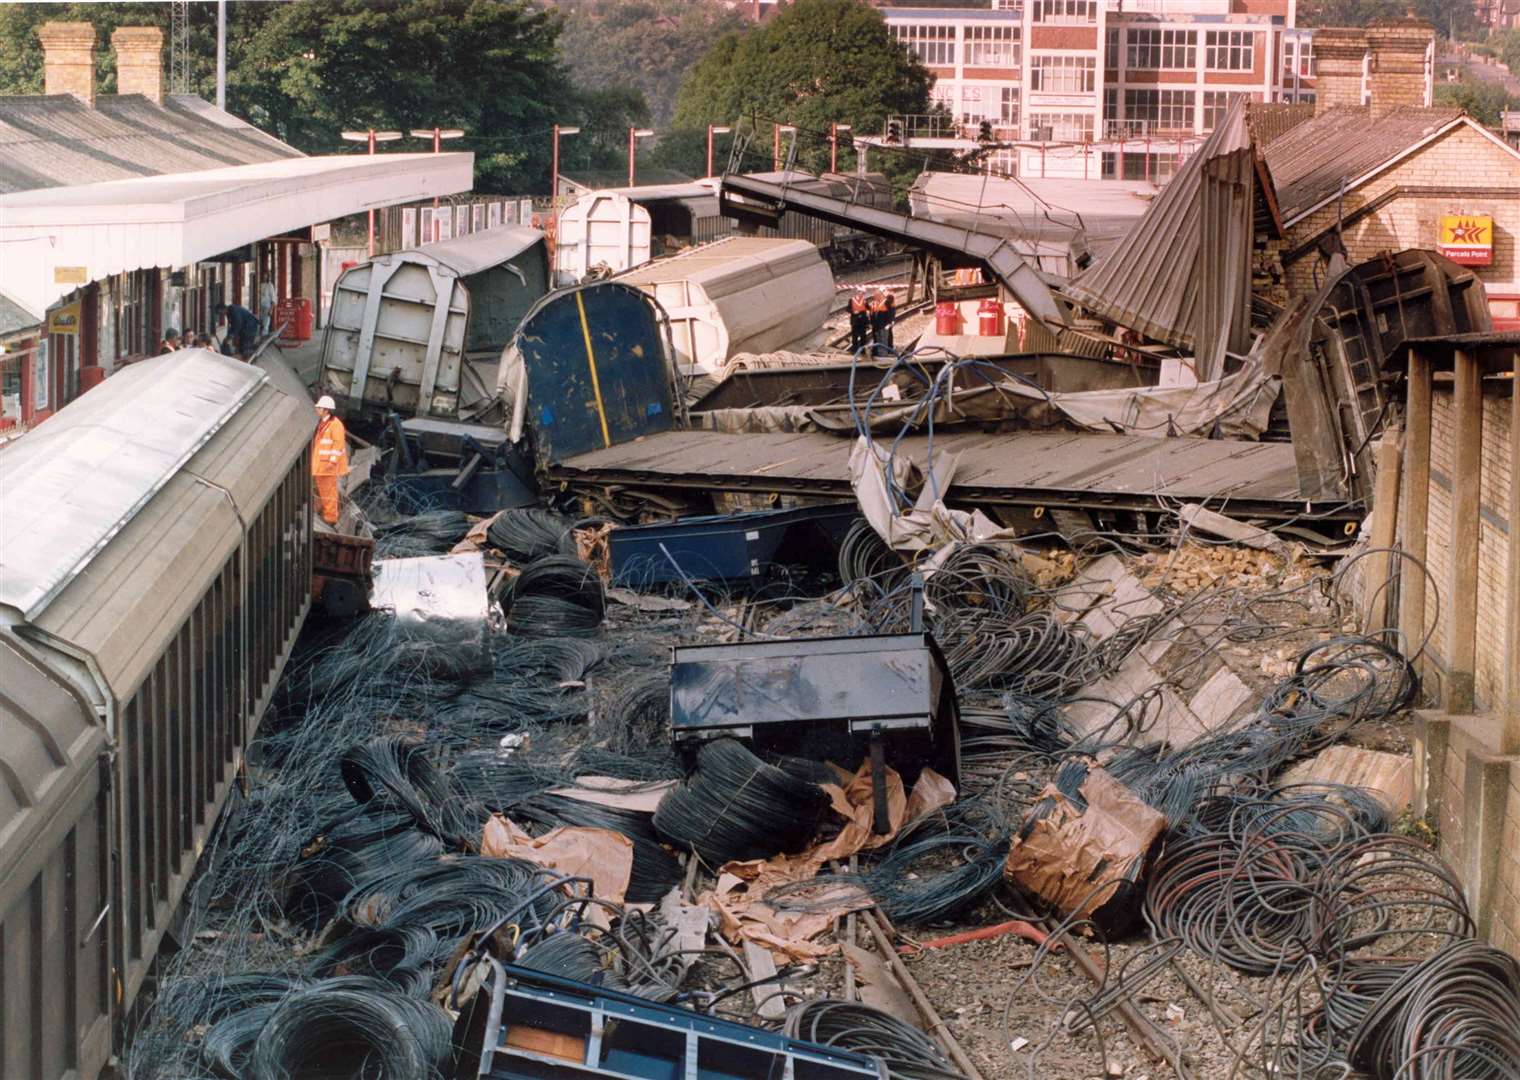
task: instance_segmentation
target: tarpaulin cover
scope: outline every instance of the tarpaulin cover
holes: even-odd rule
[[[1165,817],[1141,801],[1129,789],[1101,769],[1092,767],[1078,790],[1088,806],[1082,811],[1052,784],[1041,796],[1052,801],[1052,810],[1031,824],[1026,836],[1013,838],[1004,871],[1006,879],[1049,903],[1063,913],[1086,918],[1112,898],[1123,882],[1137,880],[1141,864],[1165,828]]]

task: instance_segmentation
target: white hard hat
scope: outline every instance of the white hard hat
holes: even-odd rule
[[[336,411],[336,405],[334,399],[329,395],[324,395],[315,402],[316,408],[332,411]]]

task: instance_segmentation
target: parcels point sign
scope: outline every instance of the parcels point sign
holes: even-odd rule
[[[1493,218],[1486,215],[1445,215],[1440,218],[1438,248],[1439,253],[1456,263],[1468,266],[1490,266],[1493,260]]]

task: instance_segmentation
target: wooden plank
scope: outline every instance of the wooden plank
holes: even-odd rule
[[[751,992],[756,1004],[757,1016],[767,1020],[779,1020],[785,1015],[786,1007],[784,999],[778,992],[784,988],[784,982],[768,982],[763,985],[753,987]],[[751,981],[769,979],[778,973],[772,954],[762,946],[747,938],[743,943],[743,952]]]
[[[1425,625],[1427,576],[1423,569],[1428,549],[1429,508],[1431,481],[1432,376],[1430,359],[1417,350],[1411,348],[1408,365],[1406,411],[1406,441],[1403,476],[1404,503],[1400,516],[1400,547],[1409,557],[1409,564],[1400,571],[1405,575],[1400,594],[1400,626],[1406,651],[1412,655],[1427,634]]]
[[[1509,498],[1507,510],[1508,540],[1506,563],[1507,590],[1506,610],[1508,659],[1505,671],[1505,717],[1501,740],[1501,753],[1520,754],[1520,352],[1511,353],[1511,405],[1509,423],[1510,458],[1509,463]]]
[[[1402,432],[1395,426],[1390,426],[1381,437],[1376,454],[1376,470],[1370,540],[1370,547],[1373,553],[1369,555],[1365,585],[1369,602],[1367,633],[1373,633],[1391,626],[1395,619],[1389,592],[1391,588],[1390,571],[1393,567],[1391,552],[1396,536]]]
[[[1475,708],[1475,668],[1481,486],[1482,405],[1481,394],[1481,368],[1475,354],[1458,350],[1455,355],[1455,389],[1453,407],[1453,431],[1451,523],[1451,567],[1448,592],[1451,604],[1447,643],[1448,678],[1446,711],[1469,715]]]

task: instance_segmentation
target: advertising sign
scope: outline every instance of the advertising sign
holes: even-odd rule
[[[89,279],[88,268],[81,266],[55,266],[53,272],[54,284],[71,284],[80,285],[88,283]]]
[[[401,238],[403,247],[415,246],[417,242],[415,231],[417,214],[416,208],[406,207],[401,210]]]
[[[60,334],[75,335],[79,333],[81,305],[77,300],[71,303],[52,310],[48,314],[48,325],[47,329],[49,334]]]
[[[1490,266],[1493,261],[1493,218],[1487,215],[1444,215],[1440,218],[1438,248],[1440,254],[1461,265],[1470,266]]]

